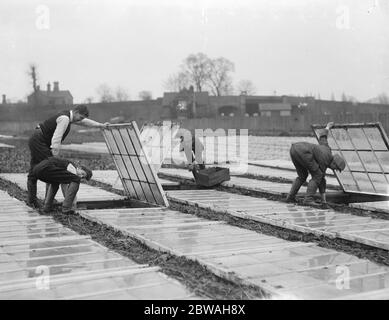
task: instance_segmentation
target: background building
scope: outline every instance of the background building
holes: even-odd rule
[[[47,105],[55,106],[60,105],[64,106],[66,105],[71,106],[73,103],[73,97],[69,90],[59,90],[59,82],[54,82],[53,90],[50,83],[47,84],[47,91],[42,91],[38,85],[37,90],[29,95],[27,99],[29,105],[36,106],[49,106]]]

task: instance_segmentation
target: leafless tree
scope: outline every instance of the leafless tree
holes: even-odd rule
[[[194,84],[196,91],[201,92],[203,88],[209,80],[210,64],[210,59],[203,53],[199,53],[195,54],[192,54],[187,57],[181,67],[183,73],[187,75],[190,80],[190,82]]]
[[[111,89],[107,84],[101,84],[96,90],[97,93],[100,100],[100,102],[113,102],[115,99]]]
[[[351,103],[356,104],[358,103],[358,99],[353,96],[349,95],[347,98],[349,102],[353,102]]]
[[[28,74],[31,78],[33,88],[33,92],[36,92],[37,90],[37,65],[35,63],[31,63],[29,66]]]
[[[343,102],[350,102],[354,104],[358,103],[358,101],[354,96],[348,95],[346,95],[343,91],[341,98]]]
[[[385,93],[380,93],[382,94],[378,95],[377,100],[378,98],[378,103],[383,104],[389,104],[389,98],[387,94]]]
[[[234,64],[226,58],[221,57],[214,59],[209,60],[209,65],[208,78],[209,76],[208,84],[212,93],[216,96],[226,95],[231,93],[233,89],[232,86],[232,81],[230,73],[234,71]]]
[[[86,98],[84,102],[85,103],[89,104],[93,103],[94,98],[91,96],[90,96]]]
[[[183,89],[188,87],[190,83],[190,80],[188,76],[185,72],[181,71],[174,74],[170,75],[166,81],[164,83],[164,88],[169,91],[178,92],[182,90]]]
[[[152,100],[152,95],[151,91],[143,90],[144,91],[140,91],[138,96],[140,96],[138,97],[142,100]]]
[[[240,80],[237,85],[237,89],[239,93],[244,92],[248,95],[253,95],[256,93],[256,89],[252,81],[250,80]]]
[[[129,95],[124,88],[120,87],[117,87],[115,93],[116,101],[125,101],[129,100]]]

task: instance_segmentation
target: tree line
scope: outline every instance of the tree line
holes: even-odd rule
[[[207,91],[216,96],[231,95],[236,91],[250,95],[257,93],[253,83],[249,80],[242,80],[238,82],[236,88],[234,88],[232,74],[235,70],[235,64],[225,57],[211,58],[202,52],[196,54],[190,54],[182,63],[179,68],[179,71],[170,75],[164,84],[164,89],[171,91],[180,91],[191,86],[198,92]]]
[[[164,83],[165,90],[178,92],[185,88],[187,89],[192,86],[197,92],[208,91],[213,95],[218,96],[237,94],[242,94],[252,95],[256,94],[256,88],[251,80],[240,80],[234,87],[232,75],[235,69],[234,63],[224,57],[212,58],[203,53],[191,54],[184,59],[177,72],[170,75]],[[96,87],[97,102],[111,102],[126,101],[130,100],[130,96],[126,89],[120,86],[113,88],[104,83]],[[38,91],[38,66],[34,63],[30,63],[27,73],[32,85],[33,92]],[[389,96],[383,92],[377,96],[366,101],[367,103],[389,104]],[[153,100],[152,92],[148,90],[143,90],[138,93],[138,100]],[[357,103],[359,101],[353,96],[347,95],[343,92],[340,97],[340,101]],[[94,96],[89,96],[83,102],[90,103],[94,102]],[[334,93],[331,93],[330,100],[336,101]],[[315,97],[320,100],[320,93]],[[311,93],[304,96],[314,96]]]
[[[97,95],[100,102],[115,102],[126,101],[130,100],[130,96],[126,90],[123,87],[119,86],[115,88],[112,88],[108,85],[104,83],[98,86],[96,90]],[[152,92],[147,90],[143,90],[138,93],[138,98],[141,100],[152,100]],[[93,97],[88,97],[85,102],[89,103],[93,102]]]

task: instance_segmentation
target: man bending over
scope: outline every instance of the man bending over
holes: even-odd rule
[[[66,159],[54,157],[50,157],[40,162],[33,168],[32,173],[35,178],[47,183],[49,186],[46,192],[46,198],[45,196],[43,211],[49,213],[52,209],[54,199],[60,184],[69,184],[65,192],[64,199],[62,206],[62,213],[67,214],[75,213],[72,207],[74,200],[79,189],[80,181],[84,178],[89,181],[92,176],[92,171],[83,166],[78,166]]]
[[[308,184],[304,204],[309,205],[315,204],[313,197],[319,187],[323,208],[328,208],[325,191],[326,189],[326,183],[325,176],[327,167],[328,168],[341,171],[345,169],[345,162],[342,157],[337,154],[333,155],[328,144],[327,138],[329,131],[333,125],[331,121],[320,134],[319,139],[319,145],[306,142],[301,142],[293,143],[290,149],[290,153],[291,159],[296,169],[298,177],[297,177],[292,185],[291,189],[287,198],[287,202],[296,202],[295,198],[300,188],[306,180],[309,172],[312,177]]]

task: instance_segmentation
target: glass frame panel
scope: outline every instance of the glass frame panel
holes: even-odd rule
[[[143,146],[140,139],[140,133],[134,120],[130,123],[114,125],[110,125],[102,130],[108,149],[113,159],[124,188],[129,197],[155,205],[169,206],[166,196],[163,190],[159,179],[148,158],[144,156]]]
[[[331,141],[330,147],[334,154],[338,153],[345,159],[346,163],[345,171],[341,173],[335,171],[335,174],[340,184],[345,192],[382,195],[389,196],[389,143],[388,138],[380,123],[376,123],[358,124],[336,124],[330,130],[328,140]],[[313,125],[312,128],[318,141],[320,131],[325,127],[321,125]]]

